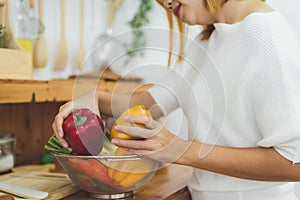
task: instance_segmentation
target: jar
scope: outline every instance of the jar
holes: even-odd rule
[[[25,5],[25,1],[23,0],[18,0],[16,5],[17,15],[15,31],[15,35],[19,44],[20,44],[23,49],[32,53],[33,51],[33,40],[32,40],[30,16],[29,16],[27,7]]]
[[[15,161],[14,148],[15,150],[15,138],[14,134],[10,133],[0,133],[0,173],[3,173],[8,172],[14,167]]]

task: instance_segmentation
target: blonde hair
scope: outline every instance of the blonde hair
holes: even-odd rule
[[[169,53],[168,62],[168,67],[172,66],[171,65],[172,52],[173,44],[173,34],[174,24],[173,17],[174,17],[172,12],[163,6],[163,0],[155,0],[165,9],[169,24],[170,34],[170,44],[169,49],[170,49]],[[176,19],[178,28],[180,32],[180,48],[178,57],[177,62],[181,62],[183,60],[184,48],[184,43],[186,32],[185,28],[185,23],[180,20],[177,17]]]

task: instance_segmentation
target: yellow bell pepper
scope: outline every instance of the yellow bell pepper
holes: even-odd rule
[[[111,162],[108,170],[108,174],[111,179],[116,183],[125,188],[129,188],[133,186],[141,181],[152,171],[155,163],[156,162],[152,160],[147,158],[141,158],[141,160],[137,160],[119,161]],[[127,155],[132,153],[126,151],[122,148],[119,147],[116,152],[115,155]]]
[[[141,105],[137,105],[124,111],[114,123],[111,129],[110,134],[110,138],[112,139],[116,138],[121,139],[137,139],[127,134],[118,132],[115,130],[115,126],[120,125],[134,126],[138,126],[143,127],[143,125],[139,124],[131,124],[124,121],[124,117],[127,116],[131,116],[135,115],[142,116],[146,116],[151,117],[151,114],[149,110],[147,110],[145,106]]]

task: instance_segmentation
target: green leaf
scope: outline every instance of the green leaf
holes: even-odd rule
[[[138,28],[142,28],[144,26],[148,23],[149,23],[148,15],[149,11],[153,8],[152,0],[141,0],[140,6],[139,7],[136,13],[132,19],[128,22],[131,28],[133,29],[137,29],[133,31],[134,37],[130,45],[125,45],[127,50],[127,53],[128,57],[133,57],[137,55],[139,51],[135,50],[141,48],[146,44],[146,42],[143,31],[138,29]]]
[[[0,25],[0,40],[4,40],[5,38],[5,31],[4,30],[6,27],[1,24]]]
[[[43,165],[44,164],[48,164],[55,163],[55,159],[56,160],[54,155],[52,153],[48,152],[44,152],[40,154],[39,159],[39,164]]]

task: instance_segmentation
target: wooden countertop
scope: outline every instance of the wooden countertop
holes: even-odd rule
[[[187,188],[186,186],[189,179],[192,175],[192,168],[184,166],[176,165],[172,164],[167,166],[160,169],[149,183],[140,188],[136,191],[134,196],[124,199],[125,200],[187,200],[191,199]],[[94,200],[96,199],[91,197],[85,192],[81,191],[65,198],[62,200]]]

